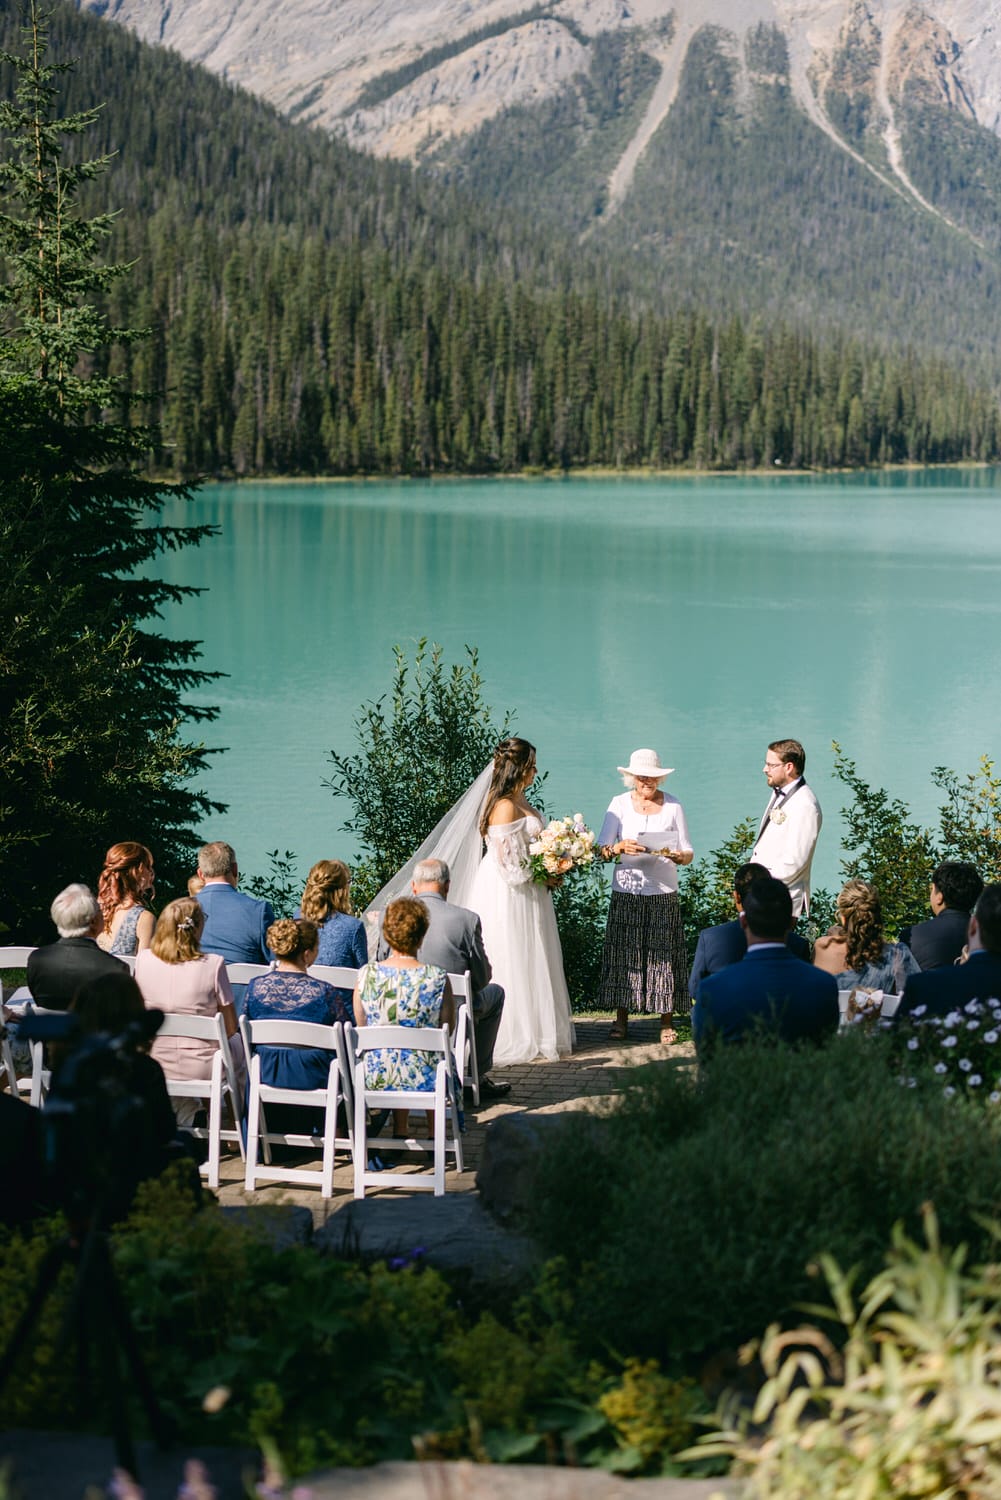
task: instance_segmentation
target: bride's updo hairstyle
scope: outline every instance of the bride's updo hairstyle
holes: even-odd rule
[[[522,738],[510,737],[500,742],[495,752],[492,778],[480,822],[480,832],[485,838],[488,832],[490,816],[497,802],[515,795],[525,787],[525,773],[536,757],[535,746]]]
[[[294,961],[306,953],[316,948],[318,941],[317,925],[312,921],[304,918],[294,919],[286,918],[274,922],[267,930],[265,937],[268,948],[281,960]]]

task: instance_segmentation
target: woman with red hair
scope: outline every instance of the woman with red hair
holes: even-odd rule
[[[154,918],[146,903],[153,890],[154,873],[153,856],[147,848],[138,842],[126,841],[114,845],[107,852],[98,883],[97,899],[104,919],[104,928],[96,941],[106,951],[121,956],[130,956],[149,948],[154,930]]]

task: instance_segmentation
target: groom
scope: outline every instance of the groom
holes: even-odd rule
[[[763,770],[772,794],[761,821],[750,861],[766,866],[771,876],[786,884],[792,898],[794,920],[809,907],[810,869],[822,821],[822,814],[818,801],[804,779],[805,753],[801,744],[792,738],[771,742],[766,752]]]

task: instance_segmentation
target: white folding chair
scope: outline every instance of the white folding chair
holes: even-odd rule
[[[208,1101],[208,1127],[182,1126],[189,1133],[209,1143],[208,1159],[200,1169],[213,1190],[219,1187],[221,1141],[236,1142],[243,1157],[244,1149],[241,1125],[242,1114],[242,1095],[223,1015],[203,1016],[180,1013],[165,1013],[156,1037],[179,1037],[217,1043],[209,1079],[166,1078],[167,1091],[171,1098],[203,1099]],[[232,1111],[235,1126],[231,1129],[222,1127],[222,1107],[227,1098]]]
[[[27,1079],[19,1080],[17,1076],[12,1048],[5,1030],[0,1026],[0,1072],[7,1078],[7,1087],[11,1097],[17,1098],[21,1092],[25,1092],[30,1085]],[[25,1088],[20,1087],[24,1084]]]
[[[463,974],[449,974],[448,978],[457,1005],[455,1055],[462,1087],[471,1087],[475,1106],[479,1106],[480,1100],[479,1072],[475,1038],[474,1021],[472,1006],[473,992],[470,970],[466,970]]]
[[[346,1065],[344,1030],[341,1023],[329,1025],[294,1020],[249,1019],[241,1016],[241,1030],[250,1060],[245,1183],[246,1192],[252,1192],[259,1181],[286,1181],[320,1186],[322,1198],[329,1199],[332,1195],[336,1148],[353,1149],[350,1073]],[[270,1103],[324,1109],[323,1151],[321,1170],[270,1163],[270,1146],[275,1144],[316,1149],[317,1139],[312,1135],[268,1130],[264,1106]],[[262,1046],[329,1051],[330,1057],[326,1086],[318,1088],[298,1089],[264,1083],[261,1078],[261,1058],[257,1049]],[[348,1125],[348,1136],[337,1136],[338,1107],[343,1097]],[[263,1149],[266,1166],[258,1162],[259,1147]]]
[[[2,996],[5,989],[2,971],[26,968],[29,955],[36,950],[33,946],[0,946],[0,996]]]
[[[31,1070],[30,1079],[20,1078],[17,1085],[20,1092],[27,1092],[31,1106],[38,1108],[43,1104],[51,1084],[51,1070],[45,1065],[44,1042],[33,1040],[28,1043],[31,1060]],[[24,1007],[24,1016],[34,1015],[41,1016],[65,1016],[65,1012],[37,1006],[30,1000]]]
[[[343,966],[334,966],[314,964],[307,971],[310,976],[323,981],[336,988],[354,991],[357,985],[359,971],[354,968]]]
[[[225,965],[231,985],[247,985],[253,978],[270,972],[272,966],[268,964],[262,964],[236,962]]]
[[[448,1028],[419,1028],[403,1026],[345,1028],[354,1058],[355,1127],[354,1132],[354,1198],[364,1198],[366,1186],[401,1187],[413,1191],[433,1191],[436,1197],[445,1194],[446,1151],[453,1154],[457,1171],[464,1170],[457,1104],[452,1083],[452,1054]],[[434,1163],[432,1174],[377,1172],[369,1170],[366,1109],[434,1110]],[[434,1090],[367,1089],[365,1078],[365,1053],[377,1048],[412,1049],[438,1054]],[[384,1140],[379,1136],[373,1145],[380,1154],[389,1151],[422,1151],[425,1145],[413,1138]],[[448,1120],[452,1127],[450,1142],[445,1138]]]

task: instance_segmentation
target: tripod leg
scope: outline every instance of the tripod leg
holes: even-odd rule
[[[173,1424],[163,1411],[156,1396],[148,1370],[137,1341],[133,1324],[115,1272],[107,1242],[103,1245],[101,1258],[107,1303],[118,1345],[126,1359],[128,1371],[141,1399],[154,1438],[160,1448],[168,1448],[173,1436]]]
[[[38,1321],[43,1305],[54,1287],[63,1266],[70,1259],[71,1251],[68,1241],[61,1241],[51,1247],[40,1264],[28,1303],[16,1326],[0,1361],[0,1393],[4,1389],[18,1357]]]

